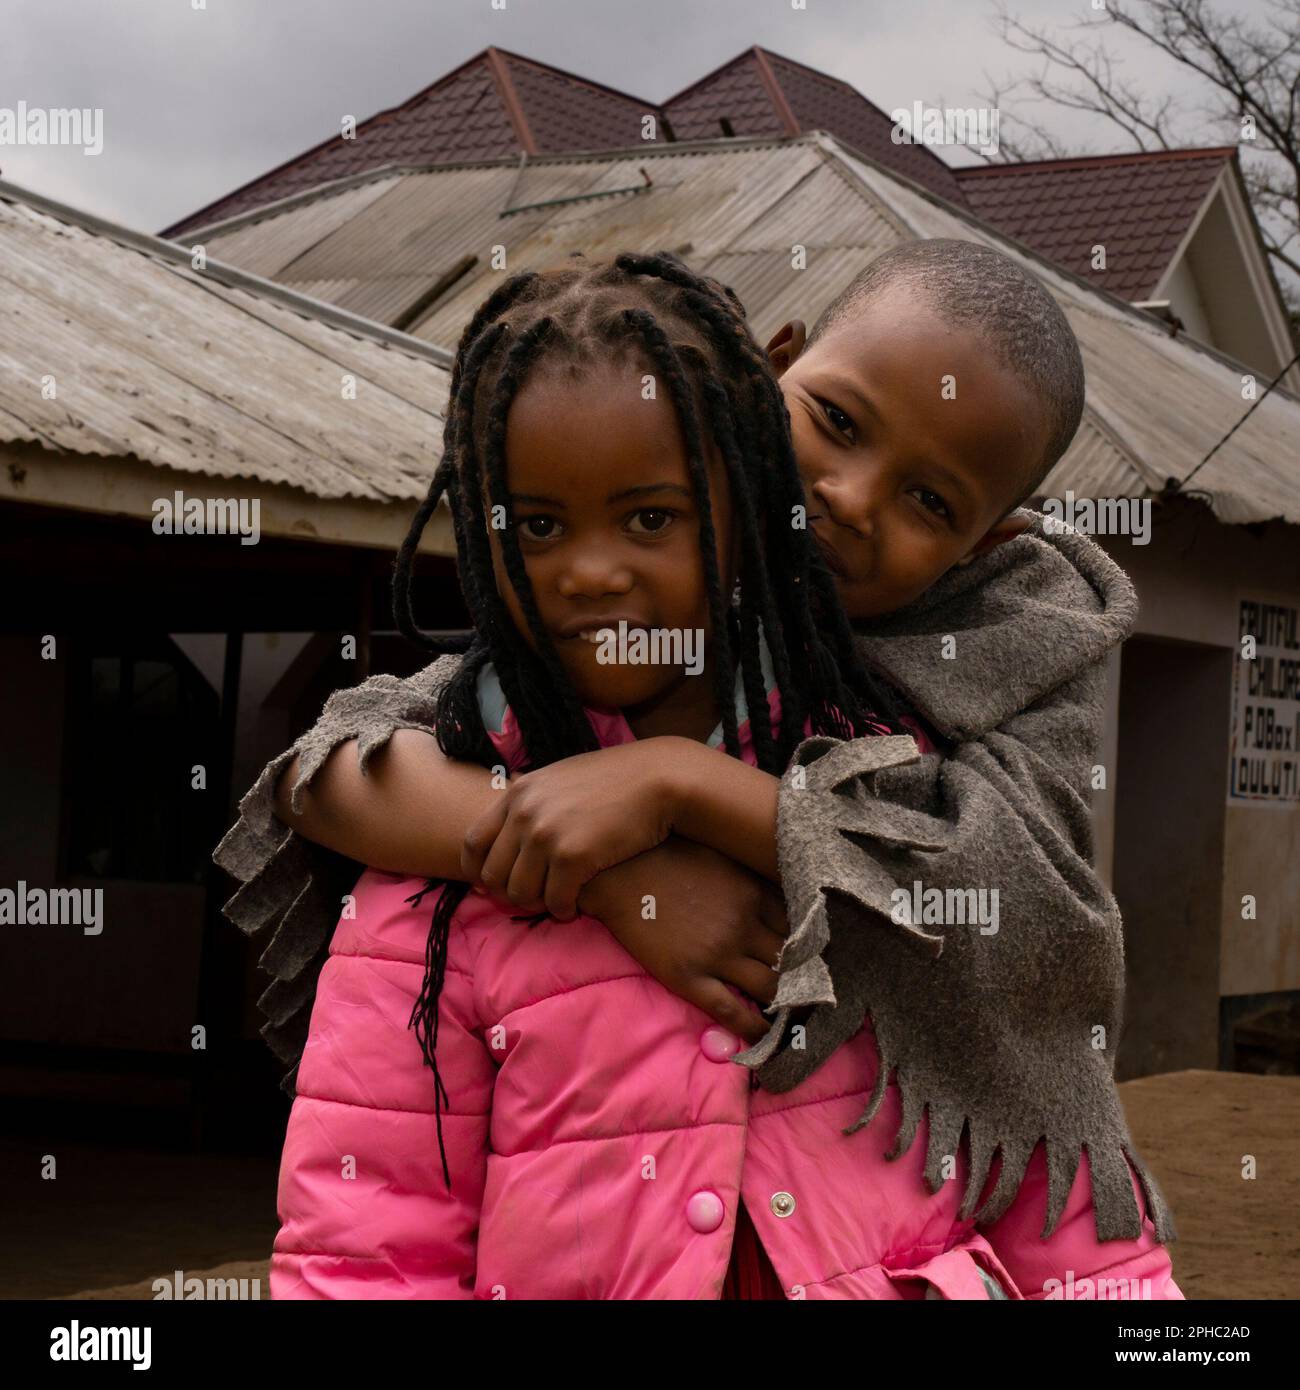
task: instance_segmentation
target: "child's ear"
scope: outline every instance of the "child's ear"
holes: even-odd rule
[[[957,561],[957,565],[965,565],[996,547],[1014,538],[1026,530],[1032,523],[1032,517],[1017,515],[1013,513],[995,524],[972,548],[964,557]]]
[[[768,344],[766,350],[767,355],[776,375],[780,377],[803,351],[807,340],[806,326],[802,320],[791,320],[782,326]]]

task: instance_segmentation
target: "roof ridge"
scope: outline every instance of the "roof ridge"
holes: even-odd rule
[[[395,105],[381,110],[366,118],[361,124],[367,124],[372,121],[398,113],[410,107],[436,89],[462,73],[467,69],[485,60],[494,49],[489,45],[418,90],[405,100]]]
[[[486,66],[524,154],[530,156],[538,153],[537,145],[514,83],[513,78],[507,67],[501,50],[489,46],[486,52]]]
[[[801,73],[828,83],[861,103],[872,115],[889,124],[894,124],[893,116],[867,96],[851,82],[774,51],[755,45],[755,51],[762,55],[764,66],[771,72],[771,60],[775,60],[797,70]],[[924,158],[928,158],[934,166],[949,176],[956,171],[934,149],[924,142],[919,142],[913,146]],[[772,72],[772,79],[781,88],[783,99],[793,115],[793,109],[785,95],[780,74]],[[802,119],[796,119],[796,128],[800,127]]]
[[[760,45],[754,45],[755,50],[763,54],[770,59],[776,59],[811,75],[825,80],[848,91],[866,101],[883,115],[889,114],[863,94],[860,90],[847,80],[798,60]]]
[[[773,69],[766,51],[755,45],[753,50],[760,78],[777,114],[788,134],[795,135],[801,133],[801,125],[795,115],[778,77]]]
[[[436,160],[422,163],[400,162],[377,166],[333,179],[194,228],[184,236],[220,234],[264,218],[275,217],[317,199],[333,196],[370,182],[412,174],[427,174],[489,168],[518,169],[519,155],[510,155],[451,161]],[[658,141],[609,149],[544,152],[529,158],[529,168],[545,164],[587,162],[608,159],[621,160],[671,158],[718,149],[737,151],[779,144],[811,143],[817,132],[810,130],[787,136],[777,135],[718,137],[696,140]]]
[[[971,178],[1040,169],[1044,170],[1101,166],[1108,163],[1163,162],[1220,156],[1226,159],[1236,155],[1237,146],[1217,146],[1213,147],[1190,147],[1171,150],[1118,152],[1110,154],[1070,156],[1065,158],[1019,161],[1006,161],[997,163],[954,167],[953,172],[961,178]]]
[[[665,98],[661,105],[666,110],[672,102],[677,101],[705,83],[716,77],[721,73],[745,60],[756,61],[757,45],[751,45],[732,58],[712,69],[698,79]]]

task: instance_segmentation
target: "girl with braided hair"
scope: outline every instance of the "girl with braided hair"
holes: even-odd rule
[[[1118,1121],[1111,1066],[1082,1040],[1113,1016],[1113,903],[1079,859],[1075,779],[1019,756],[1020,737],[997,733],[994,778],[982,746],[946,759],[892,691],[902,683],[855,638],[835,596],[854,581],[839,532],[849,527],[831,468],[805,494],[796,471],[786,400],[730,292],[663,254],[512,278],[467,327],[456,358],[442,463],[400,556],[393,590],[402,630],[437,652],[410,612],[410,571],[421,530],[444,497],[450,505],[473,638],[408,684],[380,677],[353,693],[389,707],[351,706],[362,764],[398,729],[435,729],[442,788],[469,804],[492,771],[495,804],[473,818],[463,857],[420,851],[442,880],[412,880],[378,844],[331,941],[317,931],[325,874],[283,892],[309,848],[263,811],[290,759],[300,761],[289,816],[334,743],[303,740],[262,774],[218,859],[248,883],[227,911],[247,929],[283,918],[263,962],[278,978],[264,996],[268,1041],[295,1067],[272,1280],[275,1297],[1051,1297],[1057,1274],[1160,1286],[1131,1296],[1180,1297],[1126,1161],[1134,1166],[1158,1221],[1164,1205]],[[898,887],[939,860],[969,873],[971,851],[1044,866],[1072,885],[1050,909],[1080,973],[1044,971],[1040,922],[1019,906],[1010,933],[932,932],[897,905]],[[751,923],[723,984],[691,1001],[656,964],[656,899],[698,897],[715,911],[712,851],[784,887],[790,933],[770,887],[739,903]],[[1015,477],[985,508],[998,522],[962,557],[980,523],[970,477],[942,531],[905,505],[910,547],[877,546],[878,568],[853,611],[886,613],[1025,528]],[[602,661],[611,630],[702,635],[703,669]],[[925,621],[895,634],[910,662],[946,630],[945,615],[912,605]],[[843,328],[814,357],[823,378],[844,375]],[[1025,772],[1054,779],[1053,804],[1016,802]],[[971,734],[927,700],[926,719],[958,745]],[[817,429],[840,435],[842,411],[818,398]],[[877,1114],[898,1136],[887,1154],[866,1127]],[[614,936],[596,920],[635,917],[645,930]],[[823,528],[812,551],[802,525],[807,505]],[[1011,832],[1002,847],[972,839],[972,828]],[[1079,1064],[1067,1096],[1058,1062]],[[1004,801],[969,780],[976,767]]]
[[[442,462],[396,562],[394,608],[403,631],[435,652],[444,650],[418,628],[411,607],[411,567],[422,530],[443,498],[450,505],[473,637],[439,691],[435,729],[445,756],[517,774],[604,747],[699,742],[711,762],[735,762],[739,775],[784,772],[796,745],[812,732],[847,738],[890,731],[887,696],[858,664],[826,570],[797,521],[802,502],[774,383],[726,292],[665,257],[673,278],[639,275],[634,257],[513,278],[486,303],[465,332],[455,361]],[[740,1068],[697,1067],[701,1044],[693,1008],[654,983],[593,920],[514,919],[463,883],[420,882],[370,869],[357,884],[322,967],[282,1161],[281,1206],[288,1209],[271,1270],[275,1296],[360,1293],[481,1294],[500,1285],[508,1296],[703,1296],[720,1288],[727,1259],[720,1242],[679,1270],[672,1240],[658,1256],[653,1247],[673,1206],[701,1231],[722,1220],[718,1193],[684,1191],[701,1159],[684,1163],[678,1151],[717,1131],[728,1150],[707,1162],[733,1179],[750,1087]],[[600,1165],[610,1186],[596,1213],[576,1188],[523,1237],[520,1193],[541,1190],[556,1162]],[[603,660],[603,633],[699,635],[703,668]],[[643,1248],[610,1246],[607,1266],[578,1273],[544,1228],[555,1222],[583,1247],[591,1219],[610,1233],[635,1220]],[[326,1197],[324,1171],[349,1152],[373,1201],[358,1210],[346,1187]],[[605,1106],[635,1103],[659,1112],[653,1136],[630,1124],[606,1135]],[[676,1081],[665,1071],[664,1031],[686,1064]],[[343,1205],[361,1226],[322,1235]],[[718,848],[738,851],[731,826],[712,834]],[[719,1062],[739,1044],[712,1031]],[[426,1142],[431,1111],[442,1189]],[[413,1033],[394,1036],[400,1006]],[[364,1236],[382,1209],[373,1249]],[[717,1115],[699,1132],[700,1109]]]

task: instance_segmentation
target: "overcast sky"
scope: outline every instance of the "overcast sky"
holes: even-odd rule
[[[886,111],[920,102],[971,105],[987,74],[1023,71],[1030,60],[1006,48],[993,30],[994,0],[809,0],[797,11],[790,0],[505,0],[506,10],[493,10],[492,0],[202,0],[103,0],[1,0],[0,108],[102,108],[104,149],[97,157],[75,148],[0,146],[0,177],[146,231],[157,231],[338,131],[344,113],[363,118],[401,102],[491,43],[658,102],[756,42],[848,81]],[[1126,75],[1196,105],[1196,83],[1173,64],[1116,43],[1129,56]],[[1012,7],[1023,18],[1059,28],[1091,17],[1091,0],[1024,0]],[[1096,152],[1122,147],[1116,133],[1060,113],[1052,126],[1078,146]],[[1193,119],[1187,124],[1187,144],[1219,143],[1223,133]],[[1229,0],[1236,12],[1262,12],[1264,0]]]

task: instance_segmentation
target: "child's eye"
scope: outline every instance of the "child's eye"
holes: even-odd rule
[[[527,540],[540,541],[551,539],[560,534],[560,526],[555,518],[547,516],[535,516],[526,518],[520,522],[520,532]]]
[[[836,431],[852,437],[854,430],[853,422],[842,410],[825,400],[820,401],[828,421]]]
[[[938,494],[927,488],[922,487],[915,490],[916,494],[924,507],[938,515],[947,519],[951,519],[951,510]]]
[[[666,529],[676,514],[666,509],[642,509],[631,516],[629,523],[630,528],[636,534],[656,534]]]

